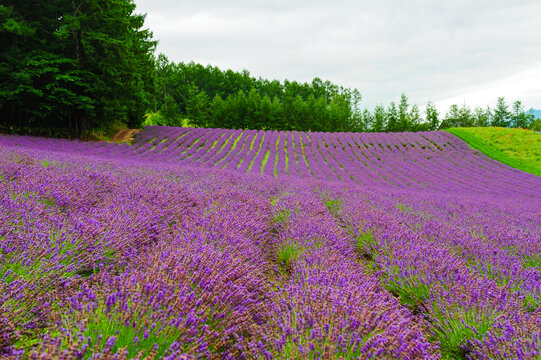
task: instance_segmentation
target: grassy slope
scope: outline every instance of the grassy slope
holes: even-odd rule
[[[488,128],[453,128],[445,130],[460,138],[473,148],[479,150],[485,155],[512,167],[541,176],[541,134],[535,132],[530,130],[492,127]]]

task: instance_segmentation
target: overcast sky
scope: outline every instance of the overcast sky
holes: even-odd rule
[[[406,93],[411,102],[423,106],[431,99],[443,113],[452,103],[485,106],[495,104],[497,97],[505,96],[508,102],[521,99],[527,110],[530,106],[541,110],[541,1],[537,0],[418,0],[414,1],[316,0],[307,1],[277,0],[135,0],[138,13],[147,13],[146,26],[151,29],[159,42],[158,49],[172,61],[195,62],[236,70],[247,69],[255,77],[284,80],[310,81],[315,77],[360,90],[364,106],[371,108],[378,103],[386,105],[391,101],[398,101],[401,93]]]

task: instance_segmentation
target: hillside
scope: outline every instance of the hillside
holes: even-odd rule
[[[0,135],[0,358],[17,359],[21,357],[119,359],[355,359],[359,358],[426,359],[482,359],[535,358],[541,356],[541,282],[540,271],[541,235],[541,178],[507,166],[486,157],[448,132],[381,134],[275,132],[149,127],[137,134],[133,144],[101,143]]]
[[[534,174],[541,176],[541,134],[525,129],[511,129],[505,128],[492,127],[488,128],[456,128],[445,130],[457,136],[473,148],[480,151],[487,156],[515,168]]]

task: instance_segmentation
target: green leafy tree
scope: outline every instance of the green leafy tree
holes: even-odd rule
[[[512,112],[510,118],[510,126],[518,128],[528,128],[530,124],[534,118],[533,114],[526,113],[523,106],[521,102],[517,100],[513,103],[512,108]]]
[[[398,106],[398,119],[397,130],[400,131],[404,131],[408,130],[410,126],[409,121],[409,105],[407,96],[403,93],[402,92],[400,102]]]
[[[307,118],[306,120],[307,124],[306,130],[313,131],[322,131],[326,128],[329,121],[328,116],[327,103],[326,99],[322,96],[317,97],[313,94],[308,97],[307,102]]]
[[[426,120],[428,124],[428,129],[432,131],[434,131],[438,129],[440,125],[439,117],[439,113],[435,105],[430,101],[429,101],[425,110],[426,116]]]
[[[215,95],[210,105],[209,114],[209,126],[213,128],[219,128],[222,126],[221,122],[222,122],[226,106],[224,101],[219,95]]]
[[[153,54],[155,43],[150,32],[144,29],[144,15],[134,14],[135,6],[132,0],[36,0],[34,1],[4,1],[0,6],[0,35],[2,42],[0,53],[0,110],[3,126],[42,128],[63,128],[78,133],[97,127],[106,127],[119,121],[135,127],[140,124],[149,105],[154,86],[154,61]]]
[[[373,121],[372,130],[374,132],[384,132],[387,127],[386,111],[382,104],[378,104],[374,109]]]
[[[417,105],[415,104],[414,104],[411,109],[408,115],[408,127],[405,129],[408,131],[419,131],[420,128],[423,121],[420,111]]]
[[[460,107],[454,103],[449,109],[442,124],[441,128],[458,127],[469,127],[474,126],[475,120],[474,116],[471,110],[468,106],[464,105]]]
[[[163,120],[163,124],[158,125],[175,126],[179,126],[181,123],[181,116],[179,106],[171,95],[167,95],[165,99],[164,103],[161,107],[159,112]]]
[[[474,126],[479,127],[487,127],[490,125],[491,117],[491,111],[489,107],[488,106],[485,110],[479,107],[476,107],[473,113],[474,121]]]
[[[361,116],[360,117],[358,124],[353,130],[353,131],[357,131],[362,132],[369,131],[373,128],[374,124],[374,117],[372,113],[371,113],[369,109],[364,109]]]
[[[392,101],[388,107],[386,112],[387,124],[386,131],[393,132],[395,132],[399,130],[399,117],[398,110],[396,106],[396,103]]]
[[[492,121],[491,126],[505,127],[509,127],[509,119],[511,114],[510,113],[504,97],[498,98],[496,106],[493,111]]]

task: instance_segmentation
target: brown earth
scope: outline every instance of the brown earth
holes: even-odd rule
[[[135,134],[142,130],[138,129],[123,129],[118,131],[112,136],[111,141],[118,142],[129,142],[131,143],[134,139]]]

